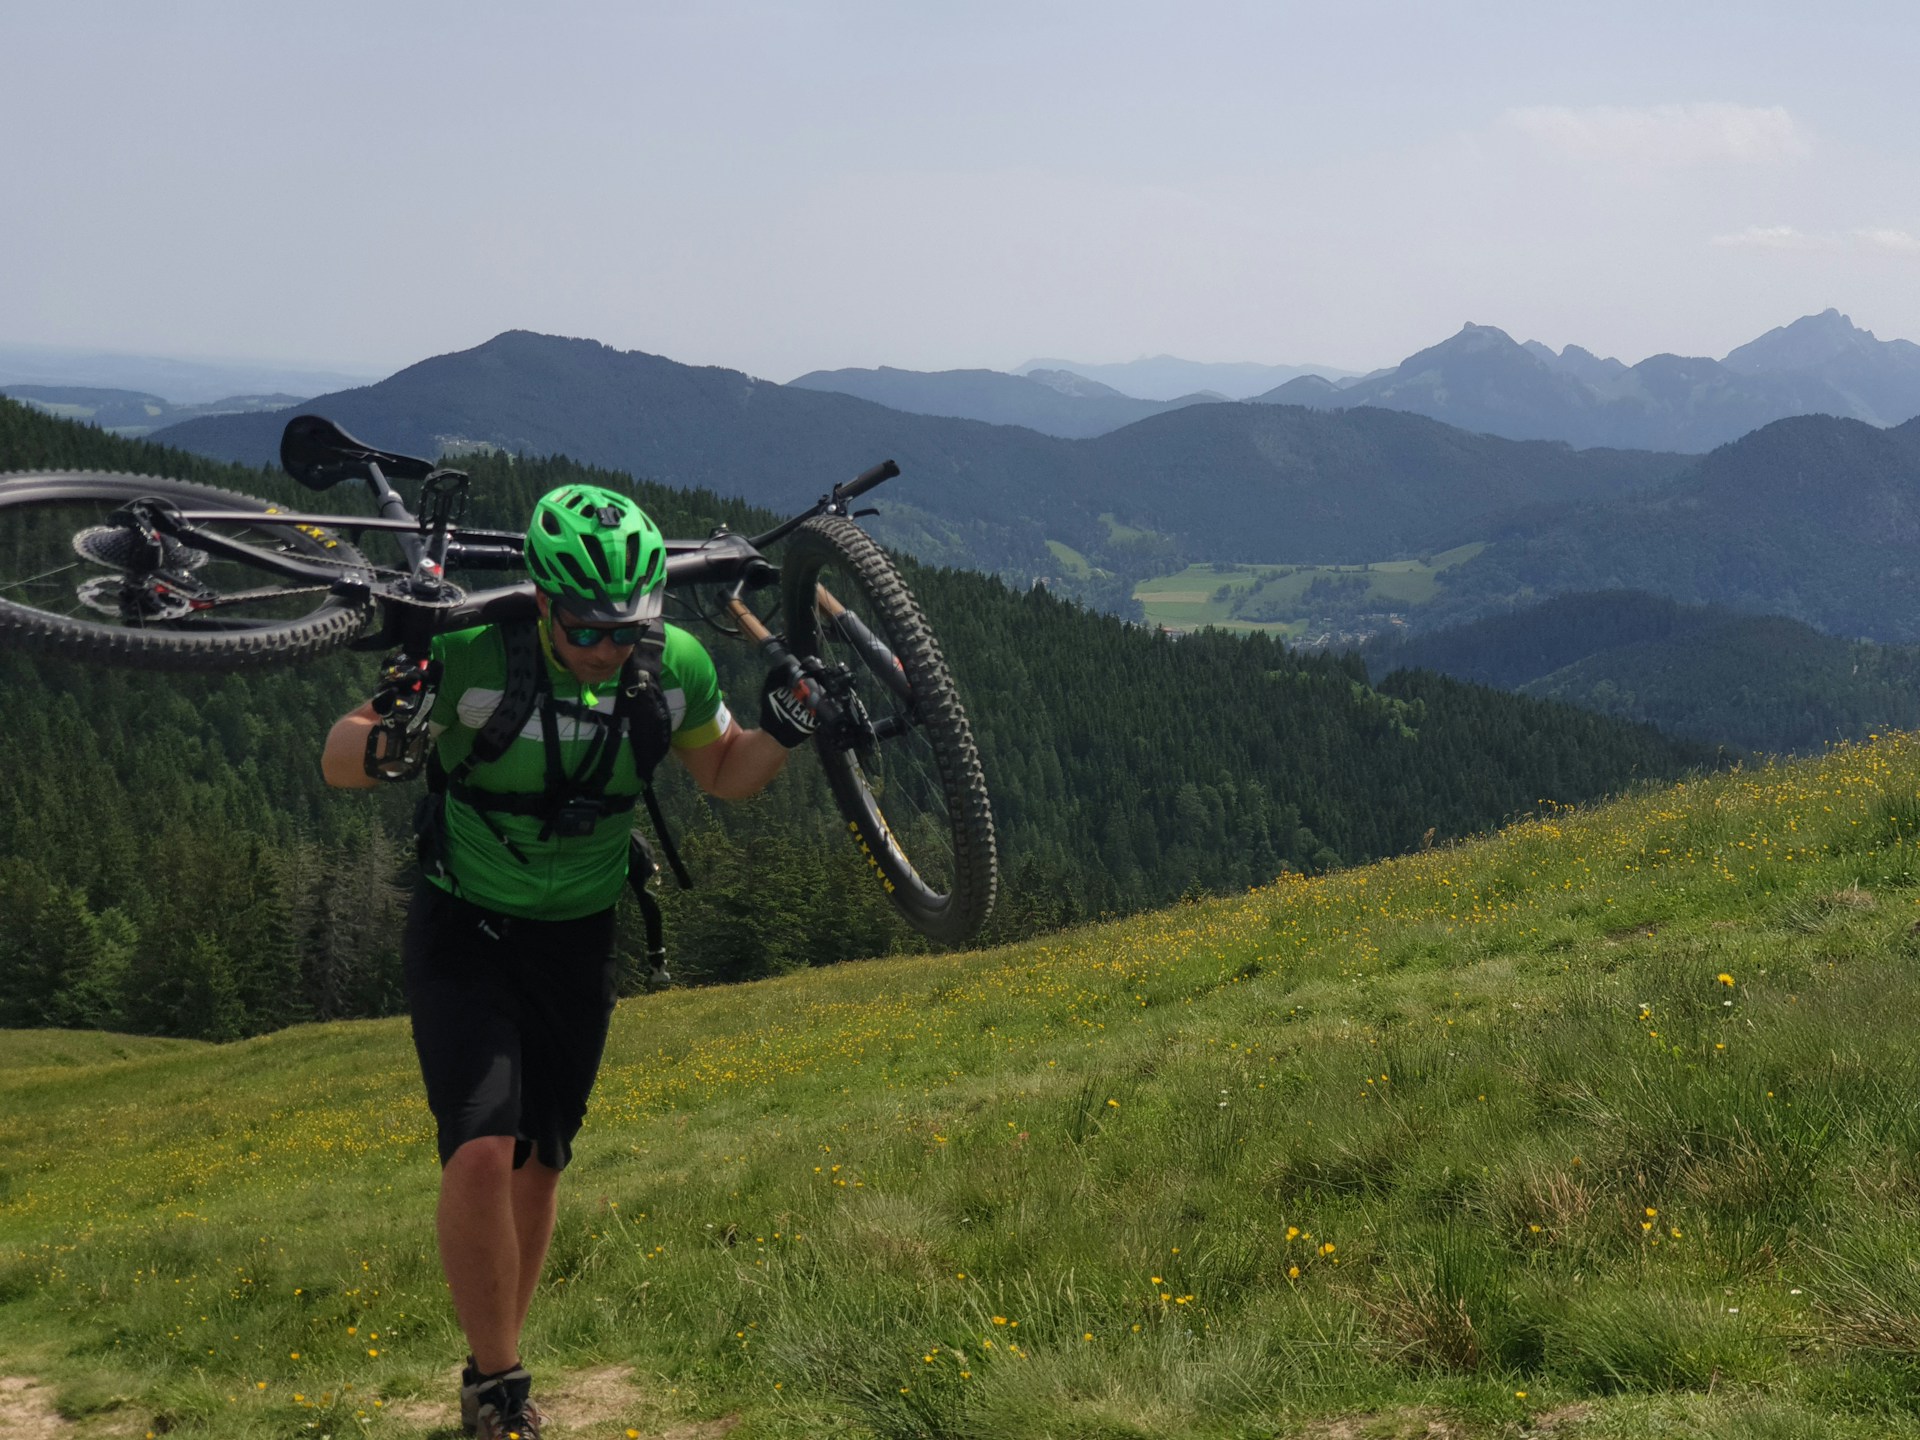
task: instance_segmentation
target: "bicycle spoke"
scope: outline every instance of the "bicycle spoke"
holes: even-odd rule
[[[74,561],[61,566],[50,569],[36,576],[32,576],[9,582],[0,588],[7,590],[26,590],[42,583],[54,576],[72,573],[79,568],[79,561]]]

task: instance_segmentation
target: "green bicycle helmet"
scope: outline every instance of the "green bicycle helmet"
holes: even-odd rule
[[[527,534],[524,557],[537,587],[576,619],[587,624],[645,623],[660,616],[666,567],[665,543],[657,526],[630,497],[596,485],[567,485],[549,492],[536,503]]]

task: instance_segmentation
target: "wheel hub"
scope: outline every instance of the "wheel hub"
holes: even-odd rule
[[[77,590],[77,599],[87,607],[123,622],[153,623],[181,619],[208,606],[202,597],[205,590],[189,577],[178,577],[164,572],[139,576],[101,576],[83,583]]]

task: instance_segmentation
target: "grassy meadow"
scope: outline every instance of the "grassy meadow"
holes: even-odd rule
[[[1920,740],[1895,736],[1795,765],[1735,772],[1577,812],[1545,810],[1490,839],[994,951],[852,965],[741,987],[625,1001],[569,1185],[526,1356],[564,1434],[605,1437],[1168,1437],[1920,1437]],[[0,1384],[33,1380],[45,1435],[445,1436],[460,1354],[428,1230],[436,1166],[404,1020],[306,1027],[223,1047],[48,1032],[0,1032]]]
[[[1351,608],[1404,612],[1432,601],[1437,574],[1471,558],[1486,547],[1475,542],[1430,556],[1357,565],[1276,564],[1272,565],[1194,564],[1179,572],[1142,581],[1133,590],[1148,624],[1184,630],[1209,625],[1240,631],[1264,630],[1280,636],[1297,636],[1309,628],[1309,618],[1258,621],[1233,614],[1234,599],[1258,593],[1271,607],[1284,610],[1300,606],[1315,580],[1343,581],[1354,586],[1354,593],[1342,602]]]
[[[1105,578],[1109,573],[1091,563],[1083,553],[1059,541],[1049,540],[1045,544],[1058,565],[1060,574],[1071,580],[1080,581],[1096,578]]]

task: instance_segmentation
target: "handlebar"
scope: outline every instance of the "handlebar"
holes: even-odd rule
[[[845,514],[845,503],[902,472],[896,462],[888,459],[850,480],[837,485],[810,508],[788,519],[764,534],[752,537],[750,544],[757,549],[762,549],[775,543],[810,519],[825,513]]]
[[[901,473],[900,468],[894,460],[888,459],[873,467],[851,480],[835,487],[833,494],[836,499],[842,501],[854,499],[887,480],[896,477]]]

